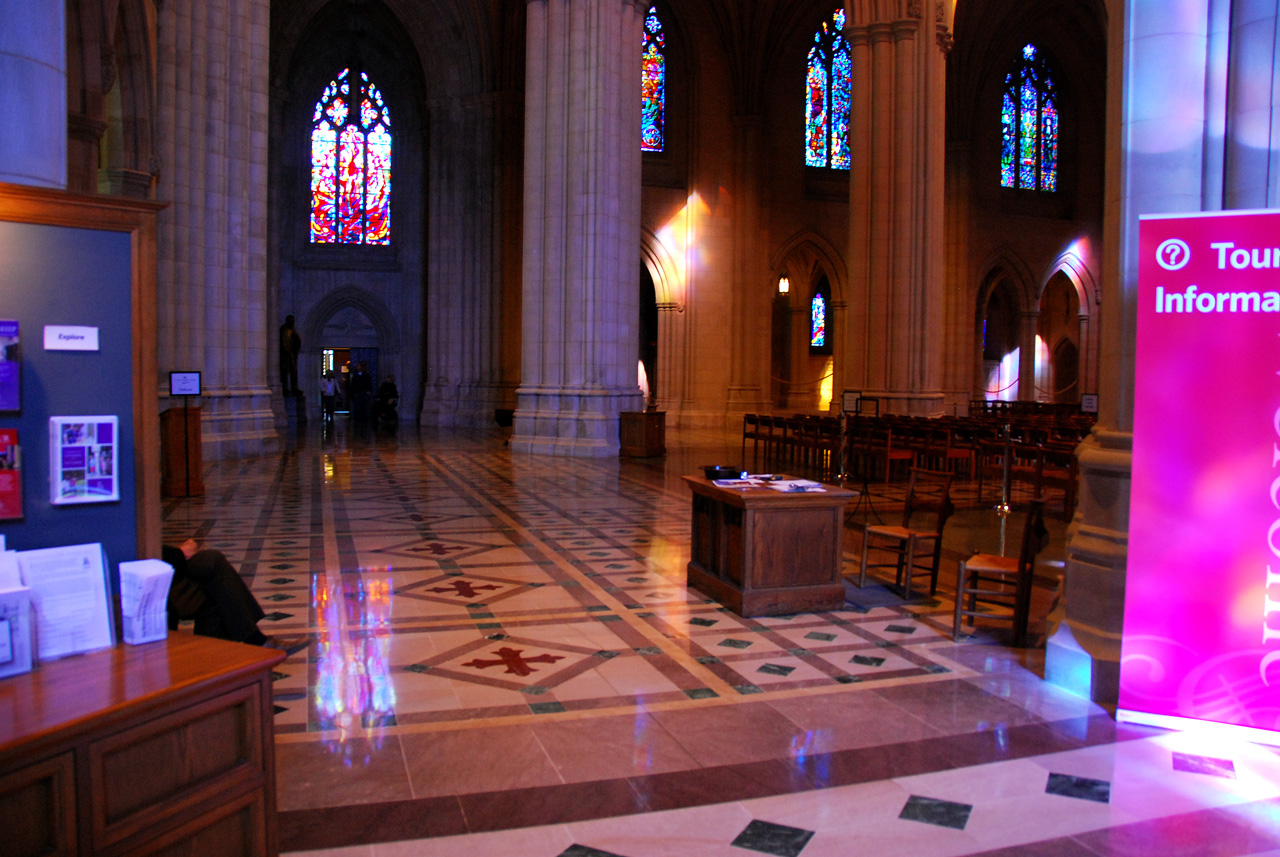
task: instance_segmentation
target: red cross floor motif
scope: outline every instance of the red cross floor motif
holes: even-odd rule
[[[463,546],[457,545],[450,546],[438,541],[432,541],[420,547],[412,548],[414,552],[428,552],[433,555],[440,556],[445,555],[449,552],[464,550]]]
[[[498,656],[499,660],[482,660],[478,658],[460,666],[482,669],[502,665],[506,666],[505,673],[521,676],[527,676],[536,670],[529,666],[530,663],[542,663],[551,664],[566,657],[547,654],[526,658],[522,655],[523,650],[517,650],[507,647],[503,647],[492,653]]]
[[[429,590],[430,592],[439,593],[453,593],[465,598],[473,598],[479,595],[478,590],[496,590],[501,587],[489,584],[481,585],[474,585],[470,582],[465,580],[453,580],[448,587],[436,587]]]

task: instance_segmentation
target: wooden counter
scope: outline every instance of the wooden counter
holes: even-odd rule
[[[277,855],[271,668],[284,657],[279,651],[172,632],[167,640],[138,646],[123,646],[41,664],[33,672],[0,680],[0,818],[5,819],[3,854],[13,857],[32,855],[169,855]]]
[[[845,604],[845,593],[841,573],[844,506],[858,494],[829,484],[822,493],[785,493],[766,488],[731,489],[718,487],[703,477],[685,476],[684,480],[693,492],[692,557],[688,567],[688,584],[743,616],[777,615],[839,609]]]

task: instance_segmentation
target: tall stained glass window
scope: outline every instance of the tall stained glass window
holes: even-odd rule
[[[359,82],[354,82],[350,69],[343,69],[336,79],[329,83],[314,110],[311,135],[311,200],[310,239],[312,243],[386,245],[390,244],[391,137],[389,112],[378,89],[363,71],[359,73]]]
[[[1056,191],[1059,142],[1057,99],[1053,76],[1046,62],[1038,56],[1036,46],[1029,44],[1022,49],[1020,58],[1006,78],[1001,110],[1002,136],[1001,167],[1001,186],[1048,191]]]
[[[642,152],[660,152],[664,150],[665,134],[665,36],[655,6],[651,6],[645,18],[642,49],[642,78],[641,87],[642,109]]]
[[[849,170],[850,158],[848,142],[851,94],[851,60],[850,49],[842,34],[846,19],[844,8],[838,8],[829,21],[824,21],[815,34],[813,43],[808,54],[806,84],[806,165]]]
[[[811,300],[811,315],[810,348],[824,348],[827,344],[826,300],[821,292],[815,292]]]

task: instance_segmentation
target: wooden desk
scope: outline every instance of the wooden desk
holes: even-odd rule
[[[13,857],[32,855],[132,855],[165,854],[274,857],[277,853],[271,668],[285,656],[279,651],[172,632],[167,640],[138,646],[124,646],[41,664],[33,672],[0,680],[0,818],[5,819],[2,852]]]
[[[823,493],[782,493],[767,488],[721,489],[705,478],[685,475],[684,480],[693,492],[692,556],[687,574],[688,585],[710,596],[742,616],[774,615],[840,609],[846,601],[842,575],[843,508],[857,493],[828,485]]]

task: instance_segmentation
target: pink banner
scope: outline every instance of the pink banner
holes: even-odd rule
[[[1141,219],[1130,534],[1119,706],[1122,719],[1161,722],[1161,718],[1187,718],[1271,731],[1280,729],[1280,211],[1214,213]]]

